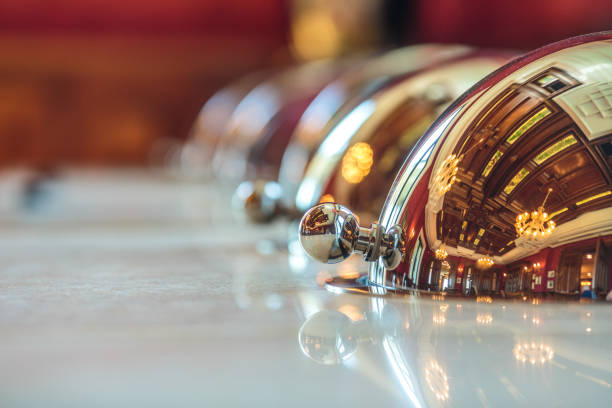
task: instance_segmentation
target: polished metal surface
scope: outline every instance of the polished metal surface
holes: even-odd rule
[[[253,169],[248,176],[258,184],[274,179],[282,188],[282,194],[275,206],[283,211],[277,211],[276,215],[283,215],[299,219],[304,211],[296,208],[295,201],[296,193],[308,164],[314,155],[320,143],[342,118],[362,102],[401,78],[442,62],[463,57],[473,51],[469,47],[457,45],[438,45],[431,44],[406,47],[379,55],[370,55],[352,60],[350,64],[343,65],[341,72],[315,96],[307,106],[296,104],[287,107],[276,116],[276,120],[271,120],[267,130],[253,146],[248,160]],[[245,213],[255,222],[272,219],[273,216],[255,212],[254,208],[264,208],[265,204],[254,205],[254,197],[250,197],[250,212]],[[257,169],[263,162],[267,162],[268,170]],[[248,204],[236,202],[237,206],[246,208]],[[293,120],[281,120],[293,113]],[[303,111],[298,118],[294,113]]]
[[[361,103],[399,79],[449,60],[457,59],[467,55],[473,50],[469,47],[460,45],[421,44],[402,48],[367,58],[349,69],[329,84],[320,92],[307,109],[296,127],[282,160],[278,180],[283,188],[283,198],[287,207],[295,207],[295,197],[308,165],[322,142],[343,118]]]
[[[445,60],[405,75],[361,101],[329,130],[308,163],[295,195],[294,204],[297,209],[303,212],[320,202],[335,202],[351,208],[364,224],[376,221],[392,182],[406,155],[414,146],[424,131],[454,98],[460,95],[481,78],[501,65],[507,59],[506,55],[488,55],[467,53],[458,58]]]
[[[379,218],[381,228],[401,225],[407,237],[402,261],[392,269],[380,260],[371,264],[368,279],[369,283],[390,289],[422,289],[476,295],[490,293],[498,296],[519,297],[525,293],[573,298],[605,298],[612,287],[610,248],[612,244],[612,148],[612,120],[610,98],[612,79],[612,34],[604,33],[572,39],[542,48],[515,60],[480,82],[447,109],[424,134],[406,156]]]
[[[216,92],[208,99],[201,109],[193,124],[189,137],[187,148],[191,146],[198,149],[198,151],[202,156],[202,161],[198,164],[203,167],[209,167],[216,147],[220,140],[228,136],[229,138],[227,125],[233,113],[245,96],[273,73],[257,72],[242,77]],[[181,164],[185,166],[197,165],[189,162],[189,152],[183,152],[183,157],[181,157]]]
[[[281,142],[286,143],[282,139],[291,135],[283,130],[288,125],[292,128],[291,121],[297,121],[310,100],[328,83],[335,78],[347,62],[331,60],[322,60],[284,69],[275,73],[250,90],[240,101],[226,121],[224,135],[218,140],[212,161],[212,166],[217,176],[224,180],[243,181],[248,175],[265,177],[271,169],[273,177],[279,169],[270,168],[265,157],[260,157],[259,152],[265,156],[268,149],[252,152],[265,139],[278,137],[276,130],[281,129]],[[273,155],[273,159],[280,163],[283,149]],[[273,144],[267,146],[271,152],[277,147]]]
[[[301,296],[308,316],[298,331],[298,343],[302,352],[311,360],[327,367],[321,367],[322,371],[333,365],[350,370],[357,367],[371,373],[374,382],[388,371],[394,376],[393,389],[402,393],[407,405],[416,407],[519,406],[570,406],[585,405],[603,407],[609,405],[612,383],[606,341],[594,334],[609,335],[612,309],[607,305],[566,303],[542,303],[532,298],[511,302],[482,297],[476,301],[458,297],[420,294],[402,298],[368,297],[342,294],[324,303],[315,296]]]
[[[302,246],[310,256],[324,263],[335,263],[343,261],[354,253],[362,253],[365,260],[371,262],[376,261],[380,258],[385,265],[390,268],[396,267],[401,260],[405,237],[401,226],[394,226],[383,232],[376,223],[367,228],[360,227],[356,218],[350,210],[338,204],[332,203],[324,203],[314,207],[305,214],[300,223],[299,239]]]
[[[232,206],[241,213],[247,216],[250,221],[257,222],[265,222],[270,220],[280,212],[284,212],[281,202],[281,188],[278,183],[271,181],[255,180],[257,181],[243,181],[237,188],[232,198]]]

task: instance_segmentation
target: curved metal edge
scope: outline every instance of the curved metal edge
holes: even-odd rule
[[[375,284],[369,281],[367,272],[356,278],[349,278],[335,277],[325,280],[324,288],[333,293],[340,294],[347,293],[368,295],[371,296],[417,296],[420,294],[418,290],[410,289],[391,288]]]

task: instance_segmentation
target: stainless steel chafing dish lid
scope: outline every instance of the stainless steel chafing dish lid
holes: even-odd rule
[[[388,195],[378,223],[369,228],[361,228],[351,211],[337,204],[324,204],[313,207],[302,219],[300,230],[301,244],[314,258],[327,262],[338,262],[354,252],[362,252],[371,263],[366,283],[391,290],[417,288],[440,290],[463,290],[469,272],[489,277],[485,286],[492,291],[507,290],[605,296],[611,286],[609,253],[612,237],[612,32],[606,32],[573,38],[538,49],[511,62],[484,79],[451,105],[428,130],[407,156]]]

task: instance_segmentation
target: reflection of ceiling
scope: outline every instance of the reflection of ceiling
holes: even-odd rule
[[[514,225],[517,214],[534,210],[541,204],[549,188],[553,189],[545,207],[559,226],[585,213],[612,206],[612,171],[610,156],[612,135],[601,131],[605,127],[598,122],[599,137],[585,136],[583,123],[577,124],[568,111],[568,105],[560,106],[556,103],[567,92],[572,92],[586,101],[580,82],[561,69],[550,68],[539,73],[524,83],[511,85],[487,106],[463,133],[452,153],[465,155],[459,166],[457,181],[445,195],[442,210],[436,213],[436,230],[438,238],[450,247],[461,247],[471,251],[501,255],[515,247],[516,234]],[[607,115],[607,109],[600,94],[608,89],[599,87],[593,104],[584,107],[596,117],[595,106]],[[484,136],[484,143],[478,143]]]

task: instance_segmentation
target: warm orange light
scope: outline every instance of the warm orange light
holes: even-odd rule
[[[439,260],[445,260],[448,256],[448,254],[446,250],[445,249],[445,245],[443,244],[440,248],[436,249],[435,254],[435,258]]]
[[[341,38],[340,33],[331,13],[321,10],[315,9],[303,13],[293,22],[292,33],[294,50],[300,58],[308,60],[335,56],[339,52],[341,44]]]
[[[434,312],[432,316],[432,321],[434,324],[442,326],[445,325],[446,321],[446,317],[444,313],[443,312],[437,313],[439,312]]]
[[[316,276],[316,281],[319,286],[323,286],[329,278],[330,279],[331,279],[331,275],[328,271],[324,270],[322,270],[318,272]]]
[[[554,355],[554,351],[552,347],[541,343],[537,345],[534,341],[530,343],[518,344],[514,346],[513,353],[516,360],[523,363],[529,362],[532,365],[539,364],[543,364],[553,359]]]
[[[493,319],[493,317],[491,313],[479,313],[476,318],[477,323],[483,325],[488,325],[492,323]]]
[[[361,313],[357,307],[351,304],[345,304],[338,308],[338,311],[344,314],[350,318],[351,320],[355,321],[364,320],[363,313]]]
[[[355,279],[359,277],[359,272],[351,265],[347,263],[344,263],[339,267],[338,274],[341,278],[346,279]]]
[[[440,401],[445,401],[449,399],[450,395],[450,389],[447,375],[445,371],[437,362],[432,360],[425,368],[425,378],[429,388],[435,397]]]
[[[346,181],[352,184],[356,184],[362,181],[369,173],[373,164],[373,151],[369,144],[363,142],[359,142],[352,146],[343,157],[342,163],[341,174]]]
[[[487,256],[483,256],[476,261],[478,267],[482,269],[486,269],[491,267],[494,265],[494,261],[489,257]]]
[[[335,202],[335,199],[333,195],[329,194],[324,194],[319,201],[319,203],[331,203]]]
[[[458,166],[459,162],[462,160],[463,156],[458,157],[454,154],[447,157],[439,169],[434,180],[435,188],[440,196],[446,194],[457,180]]]

